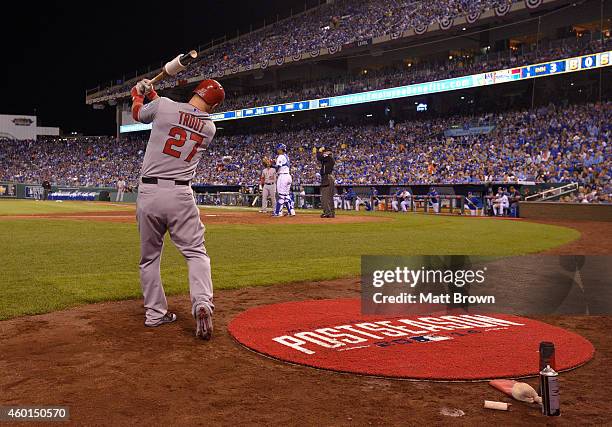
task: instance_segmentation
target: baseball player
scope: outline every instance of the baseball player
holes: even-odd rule
[[[496,196],[493,201],[493,212],[495,216],[503,216],[506,208],[507,210],[509,207],[509,200],[504,188],[498,187],[498,192]]]
[[[509,187],[508,202],[509,200],[510,215],[513,217],[519,217],[519,209],[520,201],[522,197],[519,191],[513,186]]]
[[[378,197],[379,192],[378,191],[376,187],[372,186],[371,189],[372,211],[373,210],[375,210],[378,206],[380,202],[380,200]]]
[[[117,186],[117,192],[116,201],[119,202],[123,202],[125,190],[126,188],[126,183],[123,177],[119,177],[121,178],[117,181],[116,188]]]
[[[344,207],[342,207],[346,210],[351,210],[352,208],[353,202],[356,198],[357,196],[353,188],[349,186],[348,190],[346,189],[345,188],[344,197]]]
[[[333,197],[334,210],[342,209],[342,196],[340,195],[341,194],[335,193]]]
[[[433,208],[434,213],[438,214],[440,211],[440,198],[435,188],[436,187],[431,186],[428,194],[429,198],[428,200],[429,206]]]
[[[132,103],[132,115],[135,120],[144,123],[153,123],[143,162],[137,201],[137,218],[141,244],[140,279],[144,297],[145,317],[145,327],[156,327],[176,321],[176,315],[168,311],[167,302],[160,275],[160,263],[165,233],[169,232],[173,242],[185,258],[188,266],[192,314],[196,320],[196,335],[208,341],[212,335],[213,291],[209,257],[204,246],[204,228],[190,186],[190,181],[194,176],[203,151],[215,135],[216,128],[209,115],[225,98],[224,88],[216,80],[204,80],[195,88],[194,93],[188,103],[177,102],[165,97],[159,97],[148,80],[143,80],[131,89]],[[143,106],[145,95],[150,102]]]
[[[267,211],[267,207],[268,199],[271,199],[271,204],[270,205],[272,209],[276,206],[276,182],[277,176],[275,168],[272,167],[271,162],[269,158],[265,157],[263,160],[264,168],[261,174],[260,179],[260,183],[262,187],[262,208],[259,212],[266,213]]]
[[[400,199],[402,200],[400,204],[401,210],[403,212],[407,212],[411,209],[412,196],[409,190],[405,189],[400,195]]]
[[[391,203],[392,210],[397,213],[400,209],[400,206],[399,208],[401,198],[402,190],[400,189],[398,189],[394,195]]]
[[[300,187],[299,198],[299,205],[300,209],[305,209],[307,208],[306,197],[306,193],[304,187]]]
[[[277,154],[278,154],[275,165],[278,176],[276,188],[278,195],[275,210],[272,216],[277,217],[281,217],[283,207],[286,207],[289,216],[295,216],[293,197],[291,191],[292,178],[289,171],[290,164],[289,159],[286,153],[287,149],[286,145],[280,142],[277,146]]]
[[[476,216],[479,215],[479,211],[482,207],[482,203],[479,197],[475,194],[471,192],[468,192],[468,194],[465,200],[466,205],[472,216]]]

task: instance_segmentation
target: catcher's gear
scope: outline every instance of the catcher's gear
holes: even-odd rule
[[[202,80],[194,90],[194,93],[203,99],[208,105],[213,106],[217,105],[222,103],[225,97],[225,93],[224,89],[218,81],[212,79]]]
[[[278,143],[280,144],[277,144],[276,148],[277,150],[281,150],[286,151],[287,149],[286,145],[282,143]]]

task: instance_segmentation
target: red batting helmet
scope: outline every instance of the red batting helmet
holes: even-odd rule
[[[210,78],[205,80],[201,81],[195,89],[194,93],[201,97],[207,104],[212,106],[218,104],[222,103],[225,97],[225,92],[223,88],[219,82]]]

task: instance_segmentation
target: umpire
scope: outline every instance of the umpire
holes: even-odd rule
[[[335,182],[333,174],[332,174],[335,162],[331,152],[328,148],[320,147],[317,152],[316,156],[321,165],[320,173],[321,177],[320,192],[321,190],[321,203],[323,211],[321,218],[335,218],[335,211],[333,201],[333,197],[335,193]]]
[[[42,184],[43,192],[43,200],[48,200],[48,198],[52,188],[50,181],[47,179],[45,179]]]

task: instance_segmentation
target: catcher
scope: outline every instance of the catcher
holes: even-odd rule
[[[276,169],[272,165],[272,161],[268,157],[264,157],[263,160],[264,169],[262,171],[260,178],[260,184],[262,188],[262,208],[259,212],[266,213],[267,209],[268,197],[271,201],[271,209],[273,210],[276,204]]]

